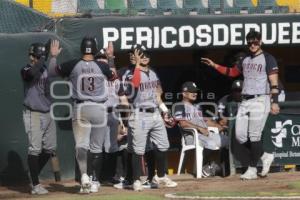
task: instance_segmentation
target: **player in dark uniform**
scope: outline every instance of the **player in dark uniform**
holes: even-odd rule
[[[278,114],[280,110],[278,103],[279,90],[278,75],[278,66],[274,57],[261,49],[262,42],[261,37],[261,33],[251,30],[246,37],[247,43],[249,50],[249,54],[243,58],[239,64],[231,68],[228,68],[215,63],[211,60],[207,58],[202,58],[202,62],[216,69],[220,73],[232,77],[237,77],[242,73],[244,77],[244,82],[242,92],[242,102],[239,107],[236,122],[236,137],[240,144],[246,144],[249,139],[250,141],[250,155],[248,158],[248,168],[246,172],[241,175],[241,179],[257,179],[257,164],[260,158],[262,159],[263,167],[261,174],[261,176],[266,176],[269,170],[275,155],[263,151],[262,140],[261,142],[262,131],[269,113],[274,114]],[[245,145],[244,148],[248,148]]]
[[[51,100],[50,93],[50,83],[49,76],[45,61],[47,54],[45,45],[40,43],[35,43],[30,46],[29,55],[30,63],[22,68],[21,73],[24,85],[24,105],[23,118],[26,132],[28,135],[28,165],[30,173],[32,185],[31,194],[45,194],[49,192],[39,183],[38,176],[50,157],[50,156],[54,154],[56,150],[56,130],[55,121],[51,118],[50,113]]]
[[[114,58],[108,49],[108,64],[98,62],[94,60],[94,55],[98,52],[96,39],[92,37],[84,37],[81,43],[81,51],[82,55],[81,59],[74,60],[58,65],[56,63],[56,57],[59,53],[55,56],[51,57],[49,70],[53,73],[69,79],[72,85],[72,98],[74,103],[73,110],[72,124],[76,147],[76,157],[81,174],[81,188],[80,192],[87,193],[95,191],[99,191],[97,190],[90,191],[91,188],[99,187],[99,182],[98,180],[100,168],[102,164],[102,150],[106,131],[107,119],[106,107],[104,104],[108,97],[107,88],[105,82],[108,80],[113,80],[117,77],[114,72]],[[92,174],[87,175],[87,155],[88,149],[91,153],[92,157]],[[51,45],[51,51],[55,52],[59,52],[60,50],[58,41],[53,41]],[[93,177],[91,181],[89,175]]]

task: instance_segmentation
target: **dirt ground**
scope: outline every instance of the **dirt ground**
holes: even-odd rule
[[[240,180],[238,175],[224,178],[218,177],[196,179],[189,175],[171,176],[172,179],[178,182],[178,188],[171,188],[149,189],[142,191],[143,194],[146,194],[163,197],[166,193],[189,192],[201,192],[218,191],[220,192],[225,191],[229,192],[229,191],[262,192],[282,191],[295,192],[300,192],[299,188],[295,190],[288,185],[293,182],[300,181],[300,172],[283,172],[279,173],[272,173],[266,178],[261,178],[257,180],[245,181]],[[65,195],[78,195],[79,185],[73,181],[65,181],[58,183],[47,181],[43,183],[50,192],[47,196],[52,198],[61,197]],[[33,197],[29,193],[29,186],[19,186],[17,187],[0,187],[0,199],[29,199]],[[119,193],[120,194],[132,194],[136,192],[129,190],[117,190],[110,186],[102,186],[98,194],[92,194],[99,196]]]

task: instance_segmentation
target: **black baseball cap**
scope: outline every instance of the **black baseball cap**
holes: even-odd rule
[[[242,90],[243,85],[243,81],[241,80],[236,80],[232,83],[231,90],[236,91]]]
[[[195,93],[199,91],[199,89],[198,89],[196,84],[193,82],[189,81],[187,82],[186,82],[183,84],[181,90],[182,88],[182,92],[188,92]]]
[[[105,49],[101,48],[103,49],[101,49],[96,53],[94,57],[96,58],[94,59],[107,59],[106,52],[105,54]]]
[[[144,45],[138,44],[134,44],[136,45],[133,45],[131,49],[130,49],[128,53],[134,53],[134,52],[136,49],[140,51],[140,53],[142,53],[147,57],[149,58],[149,52],[148,52],[146,47]]]

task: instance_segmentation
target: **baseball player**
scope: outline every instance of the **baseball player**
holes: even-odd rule
[[[98,180],[100,168],[102,164],[102,152],[103,144],[106,132],[107,116],[105,103],[108,97],[105,81],[108,80],[113,80],[117,77],[113,71],[114,61],[110,45],[107,50],[108,60],[108,64],[101,62],[94,61],[94,55],[98,52],[96,39],[92,37],[86,37],[82,40],[80,48],[82,55],[81,59],[69,61],[60,65],[56,65],[56,56],[60,53],[61,49],[58,41],[53,41],[51,45],[51,56],[49,69],[52,73],[69,78],[72,85],[72,98],[74,103],[73,110],[72,124],[76,147],[76,157],[79,167],[81,175],[81,193],[97,192],[100,185]],[[91,153],[92,159],[92,179],[91,182],[89,176],[87,173],[87,155],[88,149]]]
[[[163,184],[168,187],[176,187],[177,183],[168,178],[165,174],[165,168],[166,152],[169,147],[169,143],[166,129],[158,108],[160,108],[165,113],[169,112],[167,108],[160,98],[161,92],[161,88],[159,80],[155,72],[149,66],[150,59],[149,54],[145,51],[145,47],[139,45],[135,49],[134,53],[136,64],[134,71],[127,75],[126,79],[131,81],[132,85],[129,85],[125,94],[129,97],[129,102],[132,103],[134,110],[129,119],[128,124],[128,150],[132,153],[132,157],[131,161],[133,170],[133,188],[135,191],[139,191],[143,189],[140,179],[141,173],[141,161],[146,149],[147,137],[150,137],[150,141],[156,146],[157,174],[154,178],[154,181],[158,184]]]
[[[38,176],[50,157],[50,156],[54,154],[56,150],[56,128],[54,120],[50,117],[50,108],[51,102],[49,86],[50,86],[50,82],[47,68],[45,64],[45,60],[47,55],[45,45],[40,43],[34,43],[30,46],[29,53],[29,64],[22,68],[21,73],[24,85],[24,103],[23,118],[26,132],[28,136],[28,164],[32,185],[31,193],[39,195],[49,193],[39,182]]]
[[[117,152],[119,151],[118,140],[118,135],[120,132],[124,133],[124,126],[121,120],[118,110],[119,105],[123,105],[128,106],[128,102],[126,97],[122,89],[120,79],[116,79],[112,81],[105,81],[108,89],[108,98],[105,104],[107,108],[107,129],[106,135],[104,141],[104,148],[107,155],[105,166],[107,166],[106,178],[110,181],[115,182],[113,178],[116,172]],[[107,55],[106,53],[106,49],[102,49],[96,54],[95,59],[100,62],[108,63]]]
[[[218,150],[223,147],[228,147],[228,137],[220,133],[220,134],[209,133],[207,126],[217,127],[221,132],[224,128],[212,120],[210,119],[204,119],[200,105],[194,105],[194,103],[197,98],[197,93],[199,90],[194,82],[187,81],[183,84],[181,89],[182,93],[182,98],[183,96],[182,102],[178,103],[174,106],[174,118],[178,121],[181,128],[195,128],[199,133],[199,139],[204,147],[204,148],[212,150]],[[185,135],[186,143],[192,143],[194,140],[192,135]]]
[[[257,179],[257,169],[256,167],[259,160],[261,158],[263,165],[261,176],[266,176],[270,168],[272,162],[274,158],[273,154],[268,153],[263,151],[261,137],[264,126],[269,113],[274,114],[278,114],[280,110],[278,103],[278,96],[279,92],[278,83],[278,66],[274,57],[268,53],[263,51],[261,47],[262,43],[261,37],[261,33],[251,30],[246,36],[249,54],[242,59],[240,63],[232,68],[228,68],[215,63],[211,60],[207,58],[202,58],[202,62],[214,68],[220,73],[231,77],[235,77],[242,73],[244,77],[244,82],[242,92],[242,102],[238,110],[236,121],[236,137],[240,144],[245,144],[249,138],[251,144],[250,147],[250,157],[248,157],[248,168],[246,172],[241,175],[241,179]],[[245,148],[248,148],[244,145]]]

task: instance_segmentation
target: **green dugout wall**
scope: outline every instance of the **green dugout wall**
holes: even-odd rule
[[[79,44],[84,35],[95,35],[99,43],[99,47],[103,47],[108,40],[113,40],[117,54],[117,62],[120,66],[128,64],[126,51],[133,44],[137,42],[145,45],[153,52],[153,62],[157,64],[162,63],[167,66],[169,62],[186,63],[193,66],[193,54],[203,50],[213,53],[215,49],[219,52],[243,47],[245,43],[244,38],[246,32],[252,28],[262,31],[266,47],[275,49],[280,48],[291,50],[299,48],[300,40],[300,15],[268,15],[234,16],[190,16],[130,17],[103,17],[87,19],[75,18],[57,20],[55,32],[44,32],[13,34],[0,34],[0,112],[1,133],[0,148],[0,184],[15,184],[26,180],[27,166],[26,162],[27,146],[27,137],[24,130],[22,115],[23,86],[20,76],[20,69],[27,63],[27,50],[29,45],[34,42],[45,42],[50,38],[58,38],[61,42],[64,49],[58,61],[64,61],[79,56]],[[58,152],[61,168],[62,178],[74,178],[74,144],[70,121],[57,121]],[[49,167],[42,174],[42,178],[52,178],[52,173]],[[57,111],[60,115],[68,115],[67,110],[61,109]],[[55,90],[64,93],[67,89],[62,85]],[[166,84],[167,88],[172,88],[171,81]],[[168,60],[160,55],[168,55]],[[295,65],[299,65],[295,58]],[[167,75],[163,73],[161,79]],[[284,55],[290,52],[283,52]],[[187,70],[187,67],[181,69]],[[293,123],[297,121],[293,119]]]

